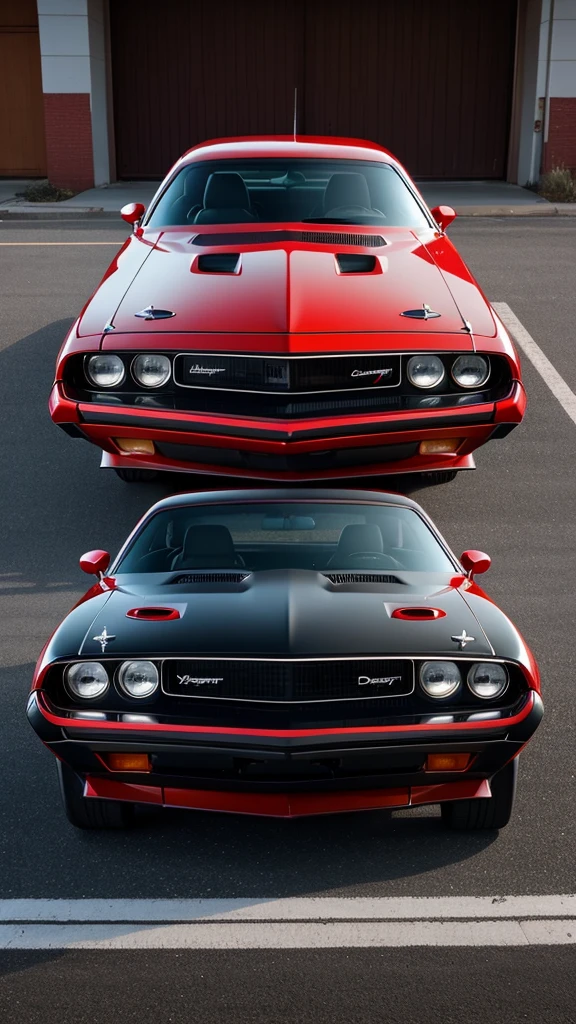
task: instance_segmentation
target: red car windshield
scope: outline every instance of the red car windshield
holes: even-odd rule
[[[200,161],[182,168],[152,209],[146,222],[147,226],[160,227],[196,224],[280,223],[342,224],[425,228],[429,222],[416,197],[393,166],[385,163],[354,160],[261,158]]]
[[[172,570],[243,569],[254,571],[276,569],[324,569],[392,572],[396,570],[427,572],[454,572],[456,566],[430,528],[414,510],[400,506],[302,502],[274,502],[270,503],[177,506],[160,511],[144,524],[114,571],[122,573],[164,572]]]

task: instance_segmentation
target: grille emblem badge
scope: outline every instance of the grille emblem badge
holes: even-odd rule
[[[223,681],[223,677],[193,677],[189,675],[177,675],[178,683],[183,686],[191,685],[195,686],[212,685],[217,685]]]
[[[381,368],[383,369],[367,370],[364,371],[356,369],[351,372],[351,377],[376,376],[376,380],[372,383],[377,384],[384,377],[389,376],[393,372],[392,368]]]
[[[466,631],[464,628],[461,635],[455,635],[451,637],[452,641],[459,644],[459,649],[463,650],[468,643],[474,641],[476,638],[467,635]]]
[[[415,319],[426,320],[433,318],[439,318],[441,314],[433,310],[424,302],[421,309],[412,309],[404,311],[400,313],[401,316]]]
[[[358,677],[358,686],[369,685],[385,685],[389,686],[402,681],[402,678],[399,674],[394,676],[374,678],[363,676]]]

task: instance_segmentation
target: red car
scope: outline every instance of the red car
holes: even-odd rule
[[[473,451],[491,438],[503,438],[522,420],[526,401],[517,355],[504,328],[444,231],[456,214],[449,207],[428,208],[402,167],[388,152],[372,143],[351,139],[274,137],[219,140],[192,148],[170,171],[146,213],[141,203],[124,207],[121,215],[135,227],[67,337],[60,354],[50,402],[51,417],[71,436],[84,438],[103,449],[103,463],[128,481],[145,479],[162,469],[274,481],[308,481],[416,471],[433,474],[438,481],[452,478],[457,470],[474,468]]]

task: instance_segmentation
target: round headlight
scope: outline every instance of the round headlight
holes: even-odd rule
[[[136,381],[143,386],[148,387],[159,387],[163,385],[169,380],[171,373],[171,364],[170,360],[167,356],[160,354],[139,354],[134,360],[132,366],[132,373]]]
[[[508,672],[504,665],[497,663],[476,663],[470,669],[468,675],[468,686],[474,695],[483,699],[496,699],[504,693],[508,685]]]
[[[440,699],[449,697],[455,694],[461,685],[461,677],[460,672],[456,664],[452,662],[436,661],[423,663],[420,673],[420,684],[427,696]]]
[[[489,375],[489,365],[487,359],[481,356],[474,354],[468,354],[457,357],[452,366],[452,376],[454,380],[459,386],[467,388],[475,388],[480,386],[485,383]]]
[[[123,381],[125,374],[125,369],[123,361],[116,355],[109,353],[101,353],[93,356],[88,360],[87,369],[88,376],[92,383],[99,387],[112,387],[118,385]]]
[[[69,666],[66,673],[66,685],[71,694],[76,698],[93,699],[103,696],[109,685],[109,677],[103,665],[99,663],[87,662],[80,662]]]
[[[152,661],[132,661],[123,663],[120,669],[118,677],[118,682],[125,695],[134,698],[143,698],[151,696],[158,687],[159,679],[158,670]]]
[[[444,365],[439,357],[432,355],[422,355],[420,356],[414,356],[409,359],[407,366],[407,373],[409,381],[414,385],[421,388],[432,388],[441,382],[444,377],[445,372]]]

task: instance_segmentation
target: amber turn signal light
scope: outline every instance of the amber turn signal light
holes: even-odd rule
[[[120,450],[129,454],[155,454],[155,448],[153,440],[135,438],[116,438],[115,442]]]
[[[470,763],[471,757],[470,753],[458,753],[454,754],[429,754],[426,761],[426,771],[437,772],[464,771]]]
[[[455,453],[462,442],[462,438],[448,438],[444,439],[439,439],[425,440],[420,443],[419,450],[419,454],[450,454]]]
[[[110,753],[106,755],[106,761],[108,766],[111,771],[126,771],[147,772],[151,771],[150,759],[148,754],[138,753]]]

